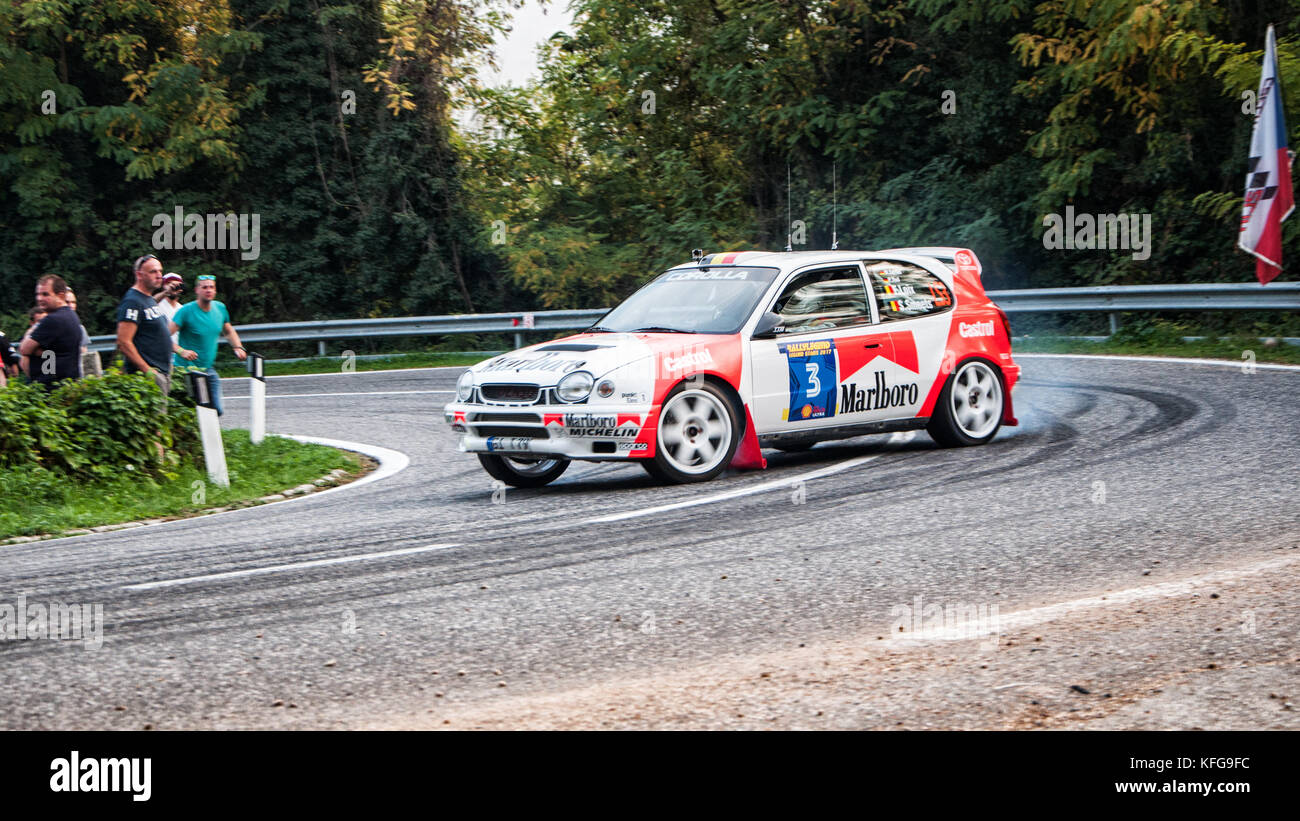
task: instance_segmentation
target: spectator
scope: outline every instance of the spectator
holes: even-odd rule
[[[56,275],[46,275],[37,280],[36,297],[38,305],[48,313],[23,341],[19,353],[28,358],[28,378],[49,390],[62,380],[81,378],[80,352],[81,342],[81,324],[76,314],[67,304],[66,297],[68,289],[64,280]]]
[[[81,327],[81,340],[80,355],[82,376],[102,376],[102,367],[98,353],[89,350],[91,344],[91,339],[83,323]],[[68,306],[77,313],[77,297],[70,287],[66,294]]]
[[[226,335],[239,359],[244,360],[247,355],[233,326],[226,306],[215,299],[217,286],[213,275],[203,275],[196,278],[195,301],[184,305],[178,310],[170,326],[180,336],[175,351],[174,366],[204,370],[213,406],[220,416],[222,412],[220,379],[214,367],[219,336]]]
[[[141,372],[150,375],[158,385],[164,397],[164,407],[170,387],[170,343],[168,327],[161,310],[150,295],[157,289],[162,277],[161,262],[151,253],[137,259],[133,266],[135,284],[127,291],[118,307],[116,315],[116,332],[118,349],[123,353],[125,373]]]
[[[180,297],[184,289],[182,276],[176,273],[170,272],[163,277],[162,289],[153,295],[168,322],[172,321],[176,312],[181,306]],[[173,350],[178,341],[177,334],[171,334]]]
[[[44,319],[47,314],[46,310],[38,304],[28,310],[30,322],[29,326],[24,333],[24,338],[30,334],[40,322]]]
[[[29,309],[28,313],[31,321],[20,342],[20,347],[22,342],[28,338],[40,322],[46,315],[46,311],[38,305]],[[26,376],[29,368],[28,356],[20,356],[19,371]]]
[[[7,384],[7,379],[11,376],[16,376],[21,358],[2,331],[0,331],[0,389]]]

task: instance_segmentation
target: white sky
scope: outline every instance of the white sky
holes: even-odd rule
[[[572,14],[567,7],[567,0],[550,0],[544,13],[536,0],[528,0],[524,7],[513,12],[513,29],[510,35],[498,40],[494,49],[500,71],[495,72],[485,67],[479,76],[486,85],[498,87],[508,84],[520,86],[537,76],[537,46],[557,31],[572,31]]]

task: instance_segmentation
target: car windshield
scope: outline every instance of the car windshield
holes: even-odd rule
[[[739,331],[778,272],[777,268],[716,266],[709,268],[691,268],[670,270],[643,287],[603,317],[592,330],[620,332],[665,332],[729,334]]]

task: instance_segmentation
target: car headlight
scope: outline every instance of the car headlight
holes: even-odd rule
[[[457,396],[458,400],[463,402],[469,400],[472,394],[474,383],[474,372],[466,370],[460,377],[457,384]]]
[[[561,378],[557,384],[556,391],[557,395],[562,401],[570,403],[582,401],[589,395],[594,385],[594,378],[590,373],[583,371],[576,371]]]

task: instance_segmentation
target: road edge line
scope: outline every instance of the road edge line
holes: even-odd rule
[[[1013,358],[1055,358],[1078,359],[1102,359],[1169,364],[1184,364],[1235,367],[1239,368],[1246,366],[1258,369],[1288,371],[1300,371],[1300,365],[1292,365],[1277,363],[1265,363],[1204,358],[1150,356],[1107,354],[1078,354],[1035,352],[1026,352],[1018,353],[1012,352]]]

